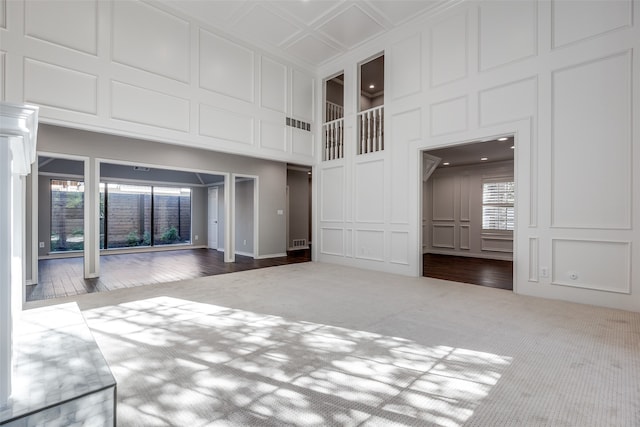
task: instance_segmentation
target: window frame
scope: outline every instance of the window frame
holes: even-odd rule
[[[496,233],[512,235],[515,229],[515,181],[514,176],[500,176],[498,177],[488,177],[482,179],[481,188],[481,229],[482,233]],[[494,202],[485,203],[485,185],[488,184],[502,184],[500,183],[511,184],[513,191],[512,202]],[[504,221],[506,228],[485,228],[485,207],[502,208],[506,208]],[[509,228],[509,207],[513,212],[513,219],[511,223],[511,228]],[[498,222],[502,221],[498,218],[492,222]]]

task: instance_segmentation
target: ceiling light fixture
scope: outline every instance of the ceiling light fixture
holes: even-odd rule
[[[483,161],[487,161],[489,159],[487,157],[483,157],[479,160]]]
[[[370,84],[369,87],[370,89],[374,89],[375,87],[375,85],[374,84]]]
[[[506,137],[502,137],[497,139],[499,140],[497,141],[502,141],[500,142],[505,141],[509,139]]]
[[[446,166],[450,165],[450,162],[444,162],[443,165]]]
[[[514,149],[515,149],[515,146],[513,145],[509,148]]]

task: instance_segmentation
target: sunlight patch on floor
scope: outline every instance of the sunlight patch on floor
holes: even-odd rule
[[[168,297],[159,297],[90,310],[83,313],[118,382],[118,421],[123,424],[173,425],[280,425],[287,423],[303,426],[338,425],[402,425],[428,423],[445,426],[460,426],[472,416],[475,409],[488,395],[511,363],[511,357],[448,346],[426,346],[412,340],[320,324],[288,320],[280,317]]]

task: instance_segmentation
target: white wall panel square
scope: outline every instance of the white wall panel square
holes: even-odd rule
[[[97,8],[98,4],[96,0],[61,0],[57,1],[25,1],[25,34],[46,41],[73,49],[92,54],[97,54]],[[4,9],[4,0],[0,6],[0,10]]]
[[[392,222],[405,224],[408,223],[409,195],[409,175],[407,163],[411,161],[413,153],[409,153],[409,142],[417,140],[421,137],[421,113],[420,109],[410,111],[392,115],[392,135],[391,139],[392,143],[388,145],[392,153],[391,157],[393,174],[392,176],[391,207],[391,214]]]
[[[462,175],[459,180],[460,184],[460,198],[459,196],[460,204],[459,217],[460,221],[470,221],[471,190],[470,177],[469,175]]]
[[[631,244],[626,242],[575,240],[554,239],[552,243],[552,256],[553,260],[552,277],[552,284],[629,294],[631,290]]]
[[[262,57],[261,62],[260,87],[260,98],[261,106],[267,108],[284,113],[286,109],[287,81],[287,67],[284,65],[264,57]]]
[[[435,221],[454,221],[455,209],[455,177],[451,176],[446,176],[444,177],[432,177],[432,198],[433,202],[432,211],[432,219]]]
[[[465,131],[468,127],[468,105],[467,97],[465,96],[437,103],[431,105],[430,113],[431,125],[431,135],[434,136]]]
[[[384,261],[384,231],[376,230],[356,230],[356,258],[380,261]]]
[[[345,253],[344,255],[348,257],[353,257],[353,230],[351,229],[345,229],[344,235],[345,235],[344,243],[345,247]]]
[[[537,17],[536,2],[531,0],[523,0],[521,1],[505,1],[481,2],[479,14],[479,61],[480,69],[484,70],[509,63],[535,55],[537,51]]]
[[[384,160],[376,160],[356,164],[355,169],[355,191],[353,195],[356,209],[356,221],[361,222],[380,223],[384,222],[384,208],[385,204],[384,183]]]
[[[411,94],[417,93],[421,91],[422,73],[422,50],[420,37],[417,35],[408,39],[402,41],[392,46],[391,52],[392,61],[387,62],[389,69],[389,77],[391,84],[390,94],[394,100]]]
[[[580,1],[552,0],[552,41],[553,47],[558,47],[631,25],[632,21],[632,0],[602,0]]]
[[[631,224],[631,97],[632,87],[631,56],[630,51],[554,72],[552,76],[552,113],[552,225],[562,227],[605,228],[629,228]]]
[[[6,0],[0,0],[0,28],[7,28],[6,19]]]
[[[212,137],[245,144],[253,144],[254,126],[253,117],[209,106],[204,104],[200,104],[199,115],[199,131],[200,135]]]
[[[190,66],[190,33],[189,22],[161,10],[146,3],[129,1],[113,1],[112,53],[114,61],[184,82],[189,82]]]
[[[511,237],[501,236],[487,236],[483,235],[481,238],[481,251],[512,253],[513,251],[513,240]]]
[[[188,100],[148,89],[130,85],[112,80],[111,89],[111,118],[173,130],[188,132],[189,128],[190,105]]]
[[[409,265],[409,234],[406,232],[398,232],[392,231],[390,235],[390,241],[391,251],[390,262],[399,264]]]
[[[529,281],[537,282],[539,280],[539,276],[538,272],[540,267],[539,262],[539,238],[529,238],[529,254],[528,277]]]
[[[327,228],[323,227],[321,230],[321,238],[320,251],[324,254],[342,256],[344,252],[343,230],[336,228]]]
[[[254,102],[254,53],[246,48],[201,29],[199,50],[200,66],[200,87],[209,90],[249,102]]]
[[[1,51],[0,52],[0,101],[4,101],[6,98],[5,99],[6,87],[6,79],[5,81],[6,73],[6,53]]]
[[[295,128],[293,128],[292,131],[292,141],[291,141],[293,153],[308,156],[313,156],[314,150],[314,137],[312,132],[307,131]]]
[[[321,194],[320,192],[321,221],[328,221],[339,222],[344,220],[344,166],[330,167],[332,168],[321,169],[320,176]]]
[[[24,101],[83,113],[96,114],[97,110],[97,76],[77,71],[51,64],[31,59],[25,57],[24,64]]]
[[[470,250],[470,226],[468,225],[460,225],[459,229],[460,233],[460,249],[465,250]]]
[[[503,123],[534,116],[537,109],[537,78],[531,78],[524,80],[481,91],[479,95],[479,102],[480,126],[486,126],[499,123]]]
[[[292,89],[292,113],[294,117],[313,122],[314,87],[314,79],[308,75],[298,70],[294,70],[292,80],[293,80]]]
[[[433,26],[431,30],[431,56],[430,60],[431,70],[431,87],[436,86],[461,79],[467,76],[468,48],[467,25],[467,14],[462,14],[451,17],[444,21]]]
[[[434,224],[432,227],[432,247],[440,248],[455,249],[455,226],[452,224]]]
[[[283,152],[286,151],[286,127],[284,123],[273,123],[264,121],[260,121],[260,147],[266,148]]]

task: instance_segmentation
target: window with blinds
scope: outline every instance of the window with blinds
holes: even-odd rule
[[[514,231],[515,214],[514,205],[515,195],[515,191],[514,181],[510,180],[508,181],[484,181],[483,187],[482,226],[483,230],[491,230]]]

